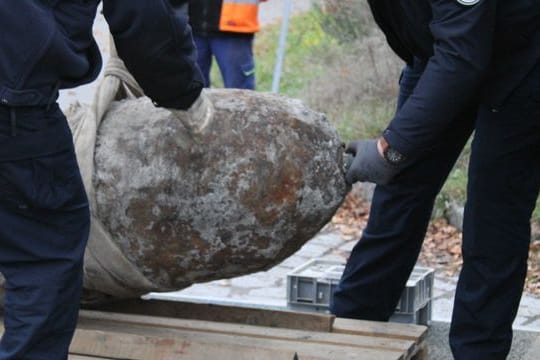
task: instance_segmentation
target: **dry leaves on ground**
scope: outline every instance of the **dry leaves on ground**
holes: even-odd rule
[[[462,263],[461,250],[461,232],[453,226],[449,225],[445,219],[438,219],[430,222],[419,258],[419,264],[436,269],[438,274],[449,277],[457,276],[461,268]],[[366,226],[369,213],[369,203],[351,191],[333,218],[330,225],[342,233],[345,239],[350,240],[361,238],[362,229]],[[526,280],[525,291],[533,295],[540,296],[540,240],[536,240],[531,243],[529,255],[528,275]],[[537,238],[540,233],[539,227],[533,227],[533,239]]]

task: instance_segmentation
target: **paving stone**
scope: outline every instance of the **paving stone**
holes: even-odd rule
[[[454,300],[453,295],[449,298],[440,298],[432,299],[432,319],[435,321],[450,322],[451,318]]]
[[[252,288],[264,288],[273,286],[284,274],[280,274],[276,272],[263,271],[265,272],[260,272],[231,279],[231,287]]]
[[[445,291],[435,288],[433,288],[433,292],[432,296],[433,298],[437,298],[446,296],[449,292],[450,291],[444,290]]]
[[[281,263],[278,265],[280,266],[292,269],[296,268],[299,266],[303,265],[311,259],[309,257],[294,255],[285,260]]]
[[[434,289],[437,289],[443,291],[455,291],[456,286],[457,282],[457,278],[453,278],[451,279],[444,277],[439,276],[435,273],[434,285]]]
[[[322,256],[321,259],[329,261],[333,261],[340,262],[345,264],[347,257],[343,252],[335,252],[337,253],[333,253]]]
[[[286,286],[281,286],[279,287],[261,288],[252,290],[249,292],[249,296],[252,297],[258,297],[267,298],[280,299],[286,301],[287,299],[287,292]]]
[[[521,300],[520,307],[520,308],[524,314],[529,313],[533,314],[534,315],[540,315],[538,309],[540,309],[540,299],[532,296],[526,295],[524,295]]]
[[[540,355],[540,336],[538,336],[533,340],[532,344],[523,358],[525,360],[537,360]]]
[[[524,295],[522,298],[516,319],[513,326],[519,329],[530,330],[535,330],[540,331],[540,299],[529,295]]]
[[[328,249],[334,248],[338,247],[345,242],[345,241],[341,235],[342,234],[330,233],[326,233],[324,234],[320,234],[308,242],[309,244],[313,244],[322,246]]]
[[[259,288],[251,288],[235,287],[231,287],[231,290],[227,298],[231,298],[235,299],[240,298],[246,299],[251,297],[250,292],[254,289],[261,289]]]
[[[288,274],[292,271],[292,267],[283,266],[279,265],[267,271],[267,275],[272,277],[276,279],[286,279],[287,275]]]
[[[453,298],[455,293],[455,288],[450,288],[446,287],[442,288],[435,286],[433,288],[433,292],[432,296],[434,299],[443,298]]]
[[[310,258],[317,258],[323,255],[328,251],[328,247],[320,245],[308,243],[306,243],[300,250],[296,252],[293,256],[298,256]]]
[[[356,244],[358,242],[354,240],[352,241],[350,241],[346,242],[339,247],[339,250],[343,251],[348,252],[350,253]]]
[[[217,280],[212,283],[215,283],[216,285],[230,287],[231,285],[231,280],[229,279],[224,279],[220,280]]]
[[[186,289],[179,291],[166,293],[172,296],[177,295],[202,296],[223,297],[227,297],[231,291],[230,287],[219,286],[213,282],[212,283],[200,284],[196,284]]]

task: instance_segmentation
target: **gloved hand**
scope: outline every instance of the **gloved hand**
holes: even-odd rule
[[[385,185],[400,171],[400,167],[391,164],[381,156],[378,150],[377,142],[374,138],[369,140],[360,140],[349,143],[345,152],[355,156],[346,174],[346,181],[351,185],[358,181],[375,183],[381,185]]]
[[[200,133],[208,124],[213,114],[213,105],[207,95],[205,90],[203,89],[199,96],[191,106],[189,109],[185,110],[173,109],[169,108],[168,110],[177,118],[181,121],[188,131],[193,134]]]

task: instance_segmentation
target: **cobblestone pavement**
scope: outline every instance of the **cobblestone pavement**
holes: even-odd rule
[[[345,262],[356,241],[346,239],[336,232],[324,228],[318,235],[304,245],[301,249],[281,263],[269,270],[235,278],[194,285],[181,291],[150,295],[161,299],[178,300],[207,301],[221,303],[232,303],[266,307],[287,307],[287,301],[286,276],[295,268],[315,258]],[[432,320],[439,322],[450,322],[454,296],[457,279],[443,277],[435,274],[432,304]],[[516,330],[535,331],[540,331],[540,299],[524,294],[514,326]]]

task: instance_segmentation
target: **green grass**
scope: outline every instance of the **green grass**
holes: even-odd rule
[[[293,17],[290,23],[280,81],[279,93],[290,97],[301,98],[301,92],[309,82],[318,76],[324,69],[324,64],[320,62],[319,58],[333,47],[337,46],[337,42],[323,31],[317,20],[314,11],[302,15]],[[278,44],[281,28],[280,24],[274,24],[264,27],[255,37],[254,46],[257,90],[267,92],[271,91],[274,69],[276,62]],[[211,73],[212,87],[224,87],[218,68],[214,61]]]
[[[395,106],[395,102],[381,99],[372,99],[370,100],[348,105],[344,111],[339,112],[331,120],[336,127],[343,141],[347,142],[361,138],[371,138],[378,137],[386,127],[389,119],[393,116]]]
[[[324,64],[319,60],[322,55],[337,45],[334,39],[327,35],[316,20],[315,14],[311,12],[306,14],[294,17],[290,22],[280,80],[279,93],[293,97],[301,97],[301,92],[309,82],[316,78],[324,69]],[[255,37],[255,52],[257,87],[258,91],[270,91],[271,89],[278,45],[278,41],[281,29],[279,24],[264,27]]]

